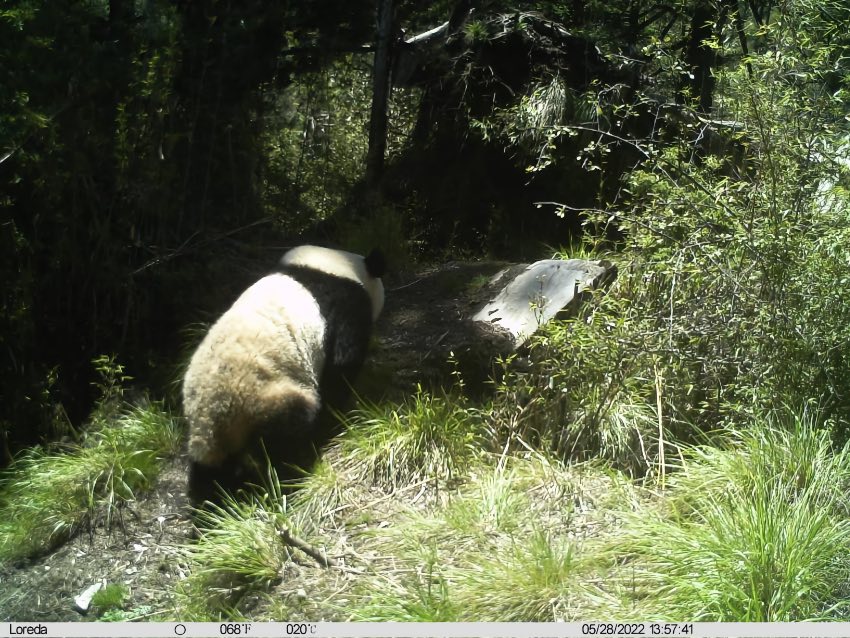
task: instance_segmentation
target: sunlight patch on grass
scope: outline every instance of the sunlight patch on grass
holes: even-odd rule
[[[521,527],[523,517],[528,515],[531,507],[524,493],[517,489],[518,478],[515,472],[500,469],[486,473],[477,481],[471,481],[469,495],[453,500],[444,511],[444,521],[449,528],[467,535],[484,535],[501,532],[510,533]]]
[[[550,621],[563,620],[570,603],[571,591],[578,588],[579,565],[574,545],[563,537],[554,536],[558,531],[536,530],[527,535],[510,536],[496,551],[489,555],[481,553],[473,556],[469,564],[452,571],[456,585],[455,589],[456,603],[463,612],[460,619],[467,621]]]
[[[359,581],[349,614],[354,620],[525,621],[569,620],[577,618],[578,610],[600,610],[611,604],[594,584],[597,572],[594,538],[614,523],[593,505],[598,501],[616,500],[622,510],[630,507],[626,492],[614,488],[615,478],[604,469],[590,466],[568,467],[536,453],[522,456],[484,457],[468,471],[469,481],[424,509],[414,511],[389,526],[373,528],[364,533],[364,543],[380,555],[393,557],[384,569],[376,565],[374,575]]]

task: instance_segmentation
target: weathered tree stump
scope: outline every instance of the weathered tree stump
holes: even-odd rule
[[[533,263],[503,287],[496,297],[489,302],[472,317],[472,321],[495,326],[510,333],[515,349],[523,345],[536,330],[559,314],[576,310],[584,293],[615,276],[616,270],[608,261],[591,261],[579,259],[564,260],[543,260]]]

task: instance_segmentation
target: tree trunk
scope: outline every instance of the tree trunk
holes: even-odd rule
[[[682,83],[688,90],[691,99],[696,99],[697,109],[701,112],[706,113],[710,112],[713,102],[714,78],[712,74],[712,70],[716,62],[716,55],[714,49],[707,43],[713,36],[716,17],[713,3],[704,0],[694,7],[691,19],[690,32],[685,53],[685,62],[690,76]],[[685,97],[681,92],[679,102],[686,102]]]
[[[387,131],[387,111],[391,89],[390,84],[390,74],[392,55],[393,33],[393,0],[379,0],[378,9],[378,26],[373,71],[373,93],[370,118],[369,139],[366,163],[366,181],[369,188],[376,189],[383,173]]]

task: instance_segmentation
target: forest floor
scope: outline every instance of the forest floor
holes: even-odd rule
[[[96,523],[45,555],[0,568],[0,618],[4,621],[73,621],[87,618],[74,608],[75,598],[92,585],[99,582],[125,584],[131,595],[124,608],[133,608],[138,619],[162,620],[162,610],[171,608],[175,583],[183,578],[181,548],[191,540],[192,528],[185,492],[187,458],[183,455],[169,459],[153,488],[139,496],[131,508],[125,508],[109,530]],[[452,372],[461,372],[468,391],[483,392],[493,356],[494,342],[482,344],[482,335],[463,322],[488,300],[506,280],[493,277],[507,268],[514,273],[523,266],[492,262],[455,262],[408,276],[387,286],[386,307],[376,326],[376,345],[356,390],[365,400],[401,400],[415,392],[418,386],[429,388],[453,384]],[[417,495],[400,495],[405,503]],[[423,490],[416,499],[428,500]]]

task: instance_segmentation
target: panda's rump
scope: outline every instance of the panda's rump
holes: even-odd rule
[[[230,455],[243,450],[269,423],[286,423],[286,427],[301,427],[318,413],[320,406],[318,387],[322,365],[324,333],[318,306],[302,286],[287,277],[276,275],[265,278],[247,290],[210,330],[192,358],[184,380],[184,409],[190,425],[189,453],[192,460],[208,465],[219,465]]]

